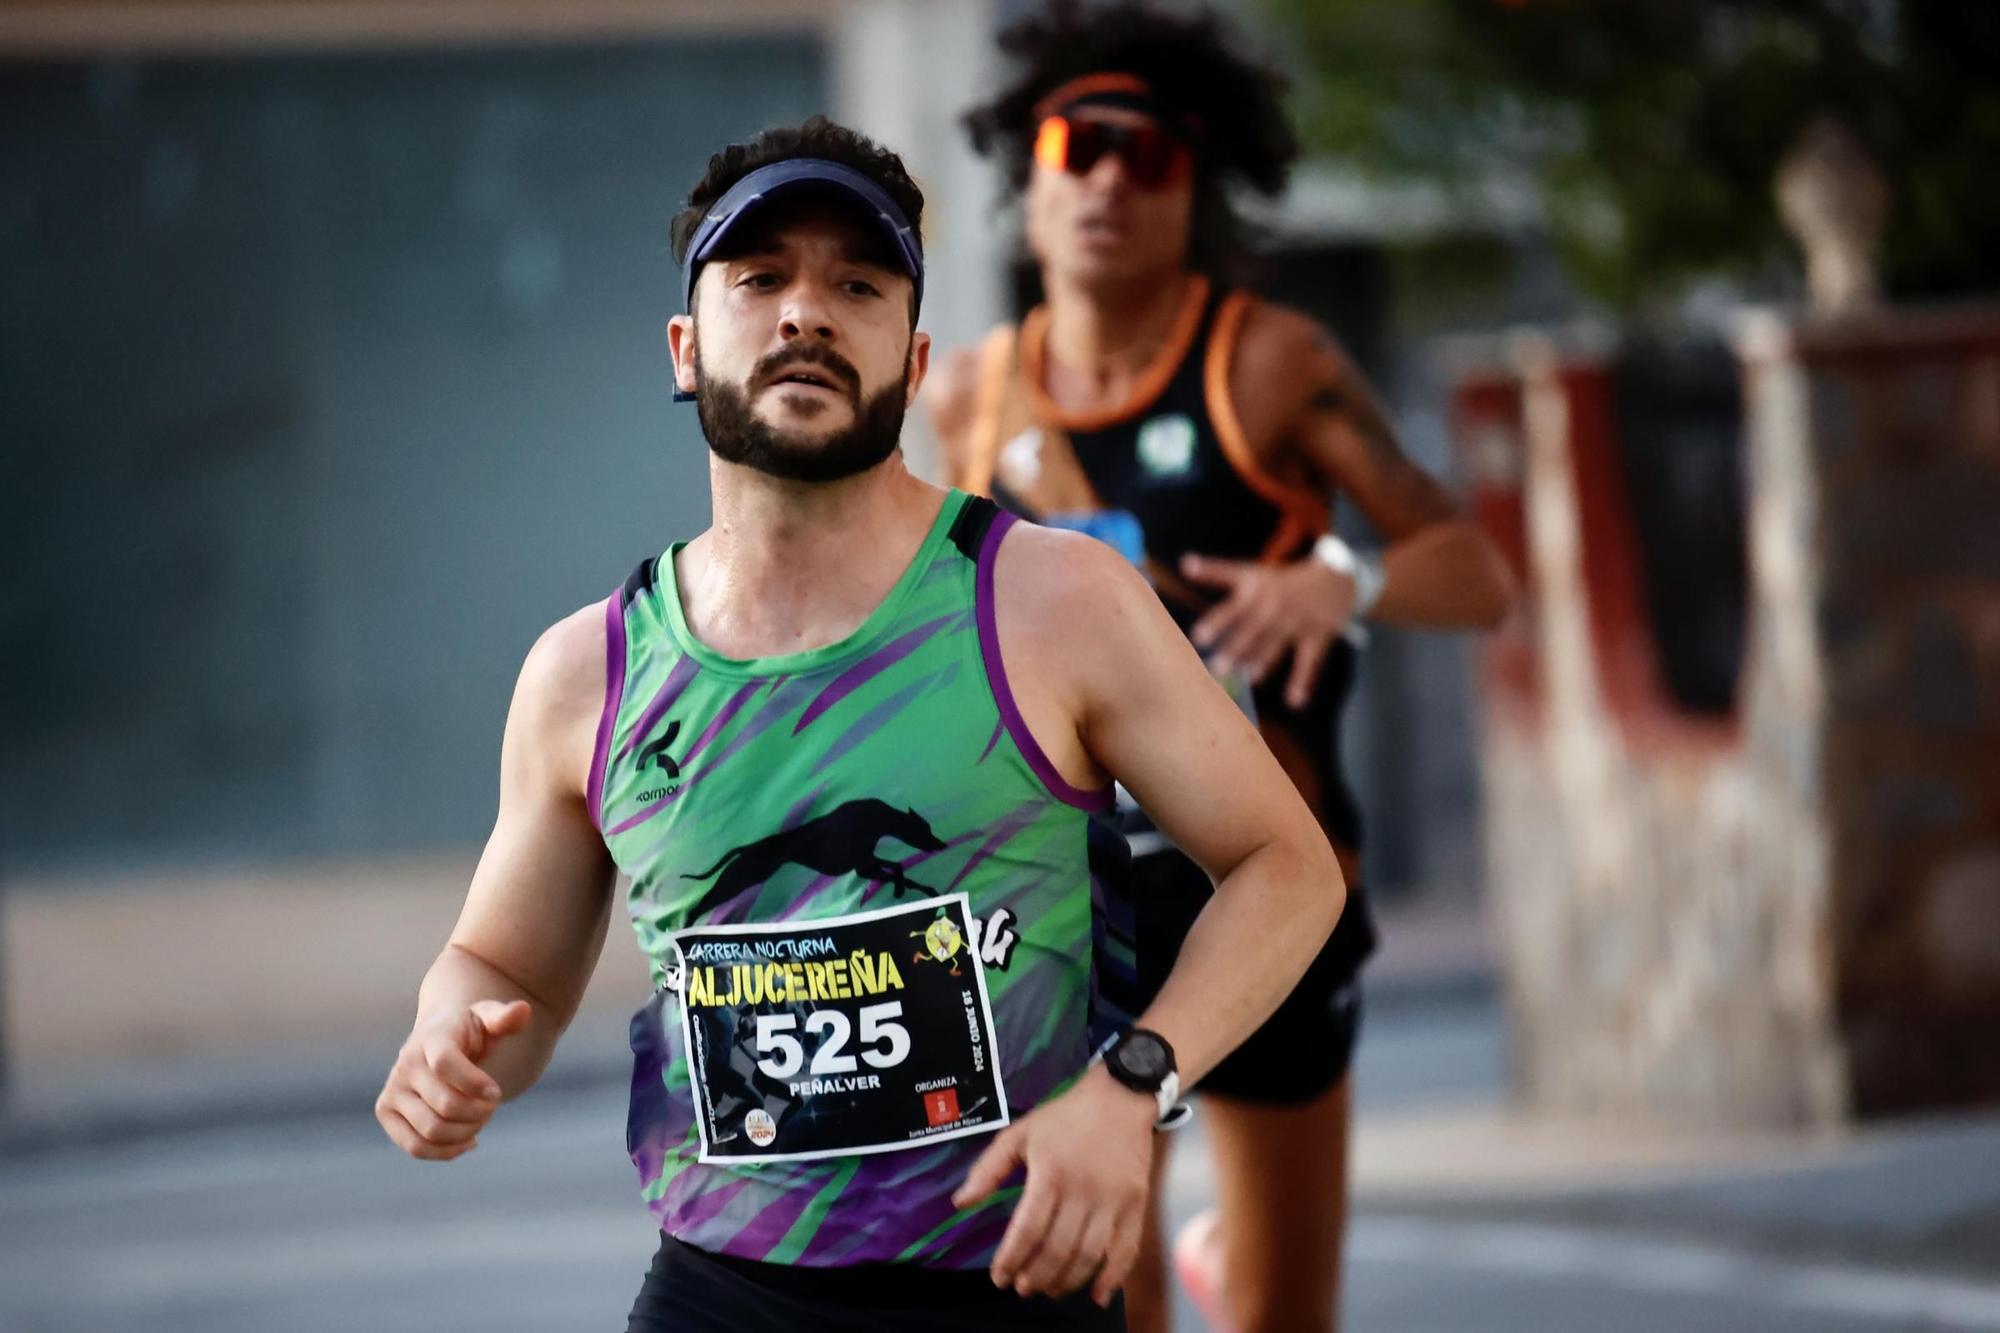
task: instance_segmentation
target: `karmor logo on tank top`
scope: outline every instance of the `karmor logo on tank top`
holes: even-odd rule
[[[680,764],[666,751],[680,735],[681,723],[677,720],[670,720],[663,734],[640,749],[637,756],[637,770],[643,773],[650,769],[655,770],[664,781],[664,785],[641,792],[637,799],[642,804],[658,800],[678,789],[681,773]]]
[[[1161,480],[1177,480],[1190,475],[1195,463],[1197,435],[1195,423],[1187,415],[1177,413],[1148,419],[1139,426],[1136,446],[1139,459],[1151,478]]]

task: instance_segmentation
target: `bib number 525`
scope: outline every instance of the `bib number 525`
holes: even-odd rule
[[[859,1011],[860,1060],[877,1069],[889,1069],[901,1063],[911,1052],[911,1040],[907,1029],[896,1020],[904,1013],[900,1000],[867,1006]],[[767,1013],[756,1016],[755,1039],[759,1070],[774,1080],[787,1081],[799,1074],[806,1064],[805,1044],[794,1034],[798,1029],[797,1014]],[[806,1034],[826,1034],[812,1054],[809,1074],[816,1078],[855,1073],[860,1066],[855,1056],[846,1053],[853,1031],[845,1012],[825,1008],[808,1013],[804,1024]]]

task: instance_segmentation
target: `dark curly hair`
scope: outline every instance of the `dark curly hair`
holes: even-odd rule
[[[849,167],[868,177],[897,204],[918,236],[922,236],[923,193],[911,178],[900,156],[861,134],[817,114],[799,126],[764,130],[748,142],[731,144],[711,156],[704,173],[689,193],[687,204],[674,217],[670,226],[671,250],[676,263],[685,265],[689,246],[700,223],[718,199],[750,172],[774,163],[801,158],[821,158]],[[919,299],[913,285],[911,300],[911,322],[917,321]],[[899,259],[884,255],[885,267],[900,268]]]
[[[1196,129],[1198,146],[1189,252],[1192,267],[1215,274],[1235,267],[1249,243],[1248,227],[1231,202],[1231,189],[1246,188],[1269,198],[1281,192],[1301,148],[1285,110],[1286,76],[1238,51],[1232,28],[1212,9],[1184,17],[1166,15],[1131,2],[1087,9],[1071,0],[1052,0],[1045,12],[1007,28],[999,38],[1001,48],[1023,66],[1015,80],[990,101],[967,111],[961,120],[977,153],[997,157],[1004,174],[1003,203],[1019,195],[1030,177],[1037,104],[1061,84],[1090,73],[1127,73],[1146,81],[1156,99],[1176,117]]]

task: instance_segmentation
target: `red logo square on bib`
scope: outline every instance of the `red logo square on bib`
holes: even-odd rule
[[[961,1118],[956,1090],[949,1088],[930,1092],[924,1095],[925,1112],[930,1127],[936,1127],[956,1122]]]

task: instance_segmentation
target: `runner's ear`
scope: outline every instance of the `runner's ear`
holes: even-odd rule
[[[910,351],[906,359],[906,408],[914,406],[921,386],[928,373],[932,340],[929,334],[921,332],[913,332]]]
[[[671,317],[667,327],[667,338],[673,367],[675,386],[678,394],[690,396],[697,391],[698,379],[695,323],[691,315],[682,314]]]

